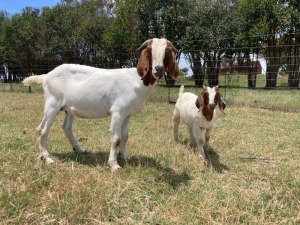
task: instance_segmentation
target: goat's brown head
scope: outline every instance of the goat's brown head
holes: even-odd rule
[[[146,86],[150,84],[153,84],[164,75],[166,71],[174,80],[178,76],[179,70],[175,54],[177,50],[170,41],[164,39],[160,39],[154,38],[146,41],[137,49],[142,51],[137,66],[138,73]]]
[[[203,114],[209,122],[212,119],[214,110],[215,110],[216,105],[219,105],[220,110],[224,113],[224,108],[225,110],[226,105],[223,99],[218,86],[215,86],[211,88],[210,87],[206,87],[204,86],[202,91],[198,96],[195,103],[196,107],[199,109],[199,113],[201,110]]]

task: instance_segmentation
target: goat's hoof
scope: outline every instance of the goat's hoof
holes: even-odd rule
[[[130,160],[130,157],[126,155],[127,156],[123,156],[123,158],[121,155],[121,159],[126,163]]]
[[[78,154],[84,153],[86,151],[80,148],[73,147],[73,151],[77,153]]]
[[[53,161],[50,157],[46,157],[42,156],[40,158],[44,163],[48,165],[49,164],[50,164],[54,163],[54,159]]]
[[[113,173],[118,171],[122,169],[122,167],[117,164],[116,165],[110,166],[111,173],[112,171]]]
[[[206,157],[203,155],[199,154],[199,159],[203,161],[206,161]]]

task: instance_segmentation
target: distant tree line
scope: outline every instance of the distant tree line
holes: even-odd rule
[[[24,8],[20,13],[10,15],[4,10],[0,10],[0,63],[6,63],[14,73],[45,73],[62,63],[77,63],[106,68],[130,67],[136,65],[138,54],[135,49],[147,39],[154,37],[164,37],[172,41],[176,48],[180,49],[179,55],[184,53],[191,66],[196,85],[202,86],[206,77],[210,86],[218,83],[221,62],[232,63],[236,61],[242,66],[248,69],[248,87],[255,87],[256,81],[256,74],[252,72],[251,57],[263,55],[267,62],[266,81],[266,88],[276,87],[277,75],[280,68],[285,70],[288,75],[288,84],[290,88],[298,88],[300,77],[300,7],[299,0],[161,0],[63,0],[53,8],[45,7],[41,9],[29,7]]]

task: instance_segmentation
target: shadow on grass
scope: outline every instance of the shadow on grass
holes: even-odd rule
[[[165,182],[174,188],[176,188],[181,185],[185,185],[192,178],[185,172],[179,173],[168,167],[162,165],[153,158],[145,156],[133,156],[127,161],[127,166],[136,167],[149,168],[153,168],[156,170],[155,175],[156,173],[155,181],[160,182]],[[52,155],[56,157],[62,161],[69,161],[69,160],[89,166],[107,166],[108,156],[109,158],[109,152],[86,152],[81,154],[77,154],[73,152],[67,153],[52,153]],[[125,166],[125,162],[118,157],[118,163],[123,167]]]
[[[218,153],[214,151],[214,149],[210,147],[209,146],[208,151],[205,151],[205,155],[206,155],[208,161],[207,166],[213,168],[216,172],[221,173],[224,171],[222,170],[229,170],[229,167],[224,164],[220,162],[220,158]]]
[[[225,170],[229,170],[230,168],[224,164],[223,165],[220,161],[220,158],[218,153],[214,151],[214,149],[210,147],[208,147],[208,150],[205,150],[205,154],[207,161],[206,163],[205,163],[208,168],[212,168],[215,171],[219,173],[221,173]],[[197,146],[192,145],[189,139],[185,138],[184,140],[180,142],[181,144],[186,146],[189,150],[192,150],[195,154],[197,158],[198,156]]]
[[[154,168],[159,172],[155,175],[157,175],[155,181],[160,182],[165,182],[167,183],[174,188],[184,184],[185,185],[191,178],[185,171],[181,173],[178,173],[172,169],[168,167],[164,166],[159,163],[154,159],[150,157],[143,156],[139,157],[135,156],[131,157],[128,163],[130,166],[135,167],[150,168]]]

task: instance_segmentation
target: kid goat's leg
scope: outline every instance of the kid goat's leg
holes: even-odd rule
[[[204,144],[205,140],[204,138],[203,131],[204,129],[199,127],[195,127],[194,129],[194,133],[197,144],[197,146],[199,153],[199,158],[203,160],[205,160],[206,159],[204,151]]]
[[[194,130],[193,125],[189,125],[188,128],[190,136],[191,142],[192,147],[193,147],[197,146],[197,142],[194,134]]]
[[[204,146],[206,150],[208,150],[209,142],[211,133],[213,129],[213,127],[212,127],[208,129],[207,129],[205,133],[205,145]]]
[[[180,113],[175,107],[173,114],[173,132],[175,141],[178,141],[178,131],[180,123]]]
[[[73,150],[77,153],[81,153],[85,151],[81,148],[76,139],[74,136],[72,129],[72,125],[74,118],[74,116],[67,112],[66,111],[64,122],[62,127],[69,141],[73,148]]]
[[[47,141],[49,132],[52,125],[54,121],[56,115],[59,111],[59,108],[55,103],[53,104],[52,105],[50,101],[49,103],[45,104],[45,107],[44,116],[42,120],[42,121],[38,127],[39,140],[40,158],[47,164],[53,163],[54,161],[50,158],[50,154],[48,151],[48,145]]]

